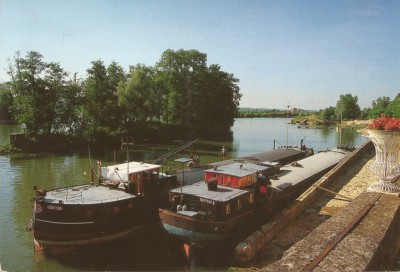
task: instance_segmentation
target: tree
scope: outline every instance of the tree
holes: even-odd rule
[[[361,119],[365,119],[370,118],[371,110],[371,108],[364,108],[361,112]]]
[[[68,79],[68,73],[57,63],[47,63],[42,60],[43,56],[37,52],[28,52],[25,58],[21,57],[19,52],[17,52],[14,59],[14,63],[9,62],[8,74],[10,75],[12,80],[10,84],[13,96],[13,103],[12,107],[14,119],[21,123],[25,123],[28,135],[33,136],[42,135],[49,135],[53,133],[67,133],[71,135],[76,129],[79,122],[79,108],[82,106],[81,99],[82,87],[77,83],[76,74],[73,79]]]
[[[86,81],[85,80],[84,93],[85,121],[90,129],[86,131],[86,136],[90,138],[95,137],[105,137],[105,135],[115,131],[119,128],[120,122],[121,112],[118,105],[117,87],[120,81],[123,81],[125,77],[123,70],[118,64],[114,62],[107,68],[101,60],[92,61],[92,67],[87,70],[88,75]]]
[[[168,50],[163,53],[161,59],[156,66],[156,84],[158,92],[158,97],[162,97],[162,116],[164,121],[171,123],[179,123],[194,129],[195,133],[203,133],[203,135],[210,135],[210,133],[220,134],[228,132],[233,123],[234,119],[238,114],[238,108],[241,97],[240,90],[237,84],[238,80],[231,74],[222,71],[220,66],[215,64],[207,67],[207,55],[195,50],[181,50],[176,51]]]
[[[59,89],[58,98],[55,107],[55,120],[54,131],[61,133],[65,133],[71,136],[76,135],[82,136],[84,128],[86,129],[83,123],[83,94],[83,84],[82,80],[77,78],[77,74],[74,74],[72,78],[66,80],[62,88]]]
[[[161,92],[166,98],[165,103],[163,106],[163,117],[167,122],[180,123],[191,126],[193,99],[198,91],[198,79],[201,73],[207,69],[206,60],[207,62],[207,55],[196,50],[185,50],[181,49],[177,51],[169,49],[162,53],[161,60],[156,64],[156,68],[158,75],[158,84],[165,88]]]
[[[375,118],[379,116],[386,111],[387,108],[391,101],[389,97],[380,97],[375,100],[372,101],[372,107],[369,113],[369,117],[371,118]]]
[[[389,104],[385,113],[389,116],[393,117],[400,118],[400,92],[393,101]]]
[[[54,107],[57,97],[55,94],[56,92],[52,85],[47,83],[46,80],[52,77],[53,72],[58,73],[62,70],[55,72],[55,66],[47,64],[42,60],[43,56],[37,52],[32,51],[27,53],[26,58],[21,58],[19,52],[16,53],[13,64],[9,61],[9,66],[8,73],[12,79],[12,86],[14,98],[13,105],[14,119],[21,123],[25,123],[28,135],[50,134],[54,118]]]
[[[159,115],[159,100],[157,97],[154,80],[154,69],[143,65],[137,65],[136,67],[132,67],[129,79],[126,81],[121,83],[117,88],[118,104],[124,111],[127,123],[133,123],[136,121],[142,121],[158,119]]]
[[[13,101],[12,88],[11,83],[8,82],[0,84],[0,120],[12,120],[12,107]]]
[[[389,97],[388,97],[382,96],[384,97],[380,97],[375,100],[372,101],[372,108],[376,108],[380,107],[386,109],[390,103],[391,101]]]
[[[337,120],[342,118],[345,119],[357,119],[360,115],[361,112],[358,103],[358,97],[356,96],[352,96],[351,94],[348,94],[344,95],[340,95],[340,99],[337,103],[335,112]]]
[[[57,111],[62,109],[56,106],[60,106],[60,103],[58,103],[63,93],[66,86],[66,78],[68,74],[64,71],[58,63],[50,63],[46,65],[46,72],[44,76],[44,81],[46,92],[44,93],[42,98],[47,104],[45,108],[45,112],[42,113],[43,118],[42,121],[44,126],[46,130],[46,134],[50,134],[52,131],[52,129],[55,129],[60,126],[56,124],[57,115]],[[74,105],[64,105],[73,108]]]
[[[193,105],[193,120],[196,125],[197,132],[201,135],[209,135],[210,133],[216,135],[221,135],[228,132],[234,121],[234,118],[239,115],[239,104],[241,97],[240,90],[237,84],[239,81],[231,74],[221,71],[220,65],[211,65],[203,75],[199,85],[199,90],[196,94]]]
[[[335,119],[335,114],[336,108],[334,107],[330,107],[323,109],[320,114],[322,120],[329,121],[331,121]]]

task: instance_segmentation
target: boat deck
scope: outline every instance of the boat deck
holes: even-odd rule
[[[48,191],[45,197],[45,202],[50,203],[77,204],[95,204],[104,203],[127,199],[137,197],[133,195],[120,190],[112,189],[108,187],[103,186],[89,185],[80,185],[82,186],[67,187],[54,190]]]
[[[204,180],[204,169],[210,169],[215,167],[215,166],[219,167],[228,165],[236,163],[245,163],[245,162],[257,164],[261,164],[264,162],[271,162],[272,165],[274,161],[275,162],[279,162],[285,164],[292,161],[297,159],[304,158],[304,153],[298,150],[290,149],[276,149],[268,151],[242,157],[235,159],[226,160],[212,163],[206,165],[202,168],[185,169],[184,174],[184,181],[183,179],[181,170],[176,171],[177,179],[180,184],[181,181],[183,185],[187,185],[192,184],[199,181]]]
[[[193,184],[171,190],[172,193],[180,194],[182,191],[182,194],[187,194],[206,199],[207,201],[211,200],[212,201],[227,201],[238,196],[248,193],[248,191],[236,188],[225,186],[218,185],[218,188],[215,190],[208,190],[207,184],[203,181],[200,181]]]
[[[177,180],[180,185],[182,181],[182,185],[189,185],[195,183],[199,181],[204,180],[204,169],[202,168],[193,168],[191,169],[185,169],[183,174],[182,170],[180,170],[176,171]]]
[[[237,162],[243,162],[241,163],[247,162],[257,164],[265,161],[274,162],[279,162],[282,164],[286,164],[292,161],[299,159],[304,158],[304,154],[302,151],[293,149],[276,149],[254,154],[248,155],[234,159],[226,160],[218,162],[208,164],[205,168],[211,168],[215,166],[219,166],[228,165]]]
[[[334,166],[351,152],[339,149],[332,149],[332,150],[321,152],[315,155],[303,159],[296,162],[297,166],[288,165],[281,167],[279,174],[275,177],[271,179],[271,184],[270,186],[279,192],[296,185],[303,183],[308,180]],[[225,168],[229,171],[236,168],[237,172],[248,174],[247,168],[251,169],[252,173],[265,168],[264,166],[252,165],[248,164],[243,166],[243,170],[239,168],[238,163],[231,163],[233,164],[218,167],[217,170],[212,169],[204,170],[200,169],[185,171],[185,184],[190,184],[182,187],[182,193],[219,201],[226,201],[233,197],[240,195],[239,191],[246,193],[247,191],[226,186],[218,185],[218,191],[209,191],[207,185],[204,181],[204,176],[200,176],[199,173],[203,173],[205,171],[223,172]],[[176,193],[181,193],[181,188],[176,189],[170,191]]]
[[[332,167],[341,161],[345,157],[351,152],[339,149],[333,149],[329,151],[320,152],[315,155],[306,158],[301,160],[297,161],[297,166],[288,165],[281,167],[279,174],[276,178],[271,178],[271,187],[279,191],[280,191],[295,185],[301,183],[306,180],[311,178],[321,172]]]
[[[267,170],[270,167],[266,166],[262,166],[254,164],[248,164],[234,163],[232,164],[206,170],[205,171],[205,172],[210,173],[220,174],[238,177],[243,177],[260,172]]]

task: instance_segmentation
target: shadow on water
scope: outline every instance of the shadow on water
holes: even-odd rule
[[[164,233],[156,233],[154,235],[144,237],[139,240],[131,240],[115,242],[100,246],[93,246],[70,252],[61,256],[51,258],[59,264],[58,268],[62,267],[67,271],[225,271],[234,264],[233,259],[235,247],[236,243],[230,243],[228,242],[196,249],[191,251],[191,258],[187,259],[182,243],[170,237]],[[35,253],[36,262],[49,261],[48,257],[45,257],[39,253]]]
[[[179,250],[179,244],[173,242],[166,236],[158,233],[151,236],[147,236],[143,239],[122,241],[110,243],[105,246],[93,246],[83,249],[71,252],[55,258],[54,259],[65,267],[68,267],[73,270],[86,271],[183,271],[188,270],[188,266],[182,251]]]

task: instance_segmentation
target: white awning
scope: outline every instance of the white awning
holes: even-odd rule
[[[106,178],[108,179],[122,181],[128,181],[128,172],[130,174],[129,175],[134,174],[151,171],[157,170],[162,166],[158,165],[141,162],[128,162],[130,163],[126,163],[115,165],[105,167],[101,167],[101,175]]]

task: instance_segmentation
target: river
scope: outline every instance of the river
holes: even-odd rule
[[[1,201],[0,216],[0,268],[6,271],[40,271],[129,270],[139,271],[148,270],[189,270],[178,249],[167,240],[161,237],[144,237],[143,241],[129,242],[110,248],[98,248],[89,249],[90,252],[78,252],[67,257],[58,259],[46,258],[34,252],[31,233],[24,230],[32,215],[32,204],[31,199],[34,195],[33,185],[47,189],[69,185],[81,184],[88,181],[87,172],[89,168],[89,157],[85,155],[73,154],[65,155],[43,154],[35,154],[26,156],[0,156],[0,197]],[[298,128],[294,125],[286,125],[287,120],[282,118],[259,118],[257,119],[237,119],[232,128],[233,140],[229,142],[211,142],[201,141],[189,149],[175,156],[189,156],[190,152],[198,152],[202,163],[206,163],[219,160],[219,151],[222,145],[228,146],[228,157],[236,157],[273,149],[274,139],[276,147],[286,145],[300,145],[300,139],[304,139],[304,145],[312,147],[317,152],[340,145],[352,146],[357,147],[367,140],[354,130],[343,130],[341,136],[336,129],[312,129]],[[141,160],[149,160],[174,148],[171,146],[140,146],[134,147],[130,158]],[[9,144],[9,134],[23,131],[19,125],[0,124],[0,145]],[[100,159],[110,163],[114,160],[119,163],[125,159],[124,155],[119,152],[114,156],[111,150],[97,153],[91,160]],[[225,270],[227,264],[206,264],[199,266],[199,270]]]

